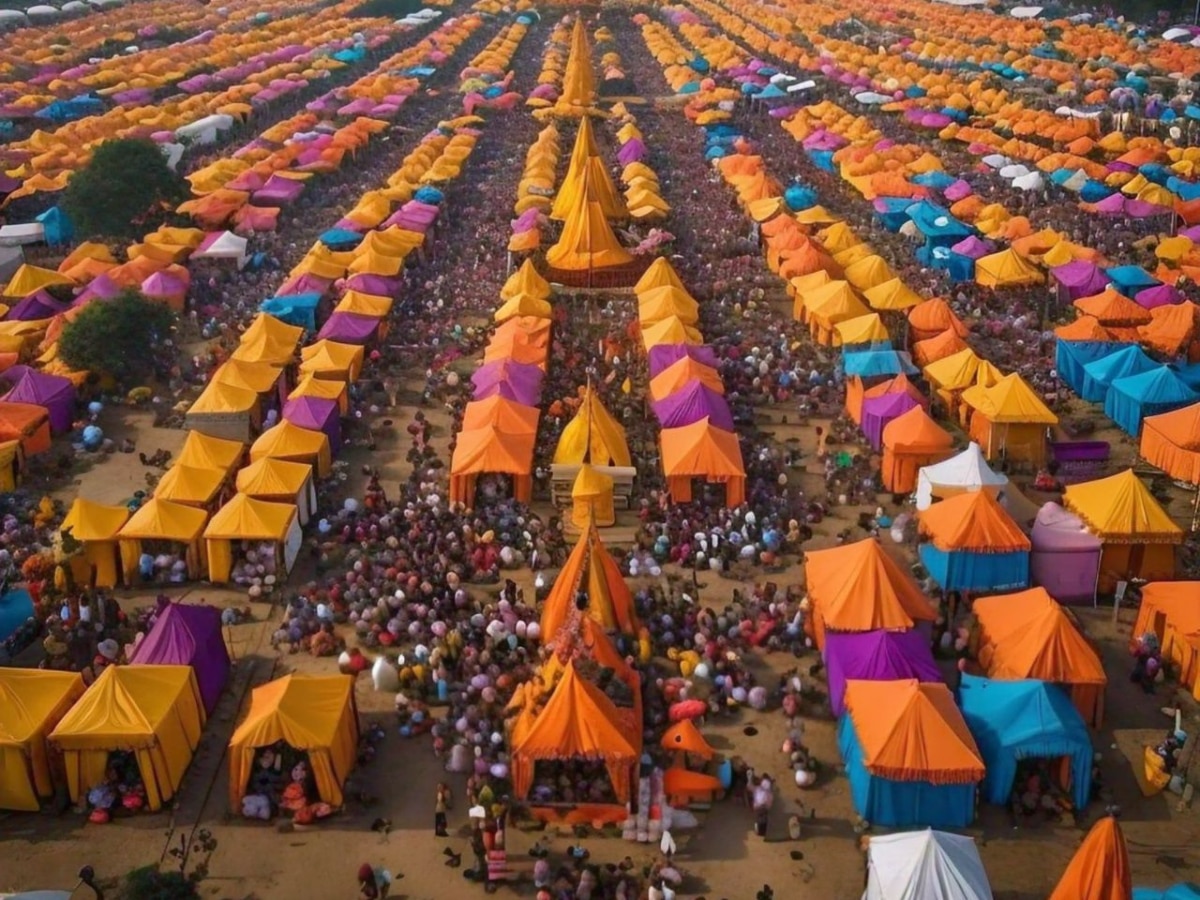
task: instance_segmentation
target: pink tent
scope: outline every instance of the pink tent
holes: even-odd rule
[[[325,321],[316,338],[333,340],[340,343],[355,344],[365,344],[377,338],[382,320],[372,316],[346,312],[335,312]]]
[[[1082,520],[1056,503],[1048,502],[1039,510],[1031,534],[1032,550],[1030,558],[1032,583],[1043,587],[1058,601],[1068,604],[1086,604],[1094,602],[1099,574],[1102,550],[1101,541],[1086,530]]]

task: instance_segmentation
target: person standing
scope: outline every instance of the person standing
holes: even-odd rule
[[[447,812],[451,803],[451,795],[448,786],[444,783],[438,783],[435,798],[435,836],[444,837],[448,836],[447,827]]]

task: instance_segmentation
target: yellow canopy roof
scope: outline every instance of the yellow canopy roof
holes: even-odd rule
[[[312,476],[312,467],[306,464],[269,457],[265,457],[257,460],[238,471],[235,485],[238,492],[252,497],[259,496],[286,496],[298,494]]]
[[[229,472],[239,463],[245,450],[245,445],[239,442],[214,437],[192,430],[188,434],[183,447],[176,460],[176,465],[186,465],[202,468],[217,468]]]
[[[506,281],[500,292],[501,299],[508,300],[520,294],[528,295],[537,299],[547,300],[551,295],[551,287],[548,281],[538,273],[532,259],[526,259],[517,271],[512,274]]]
[[[642,330],[642,340],[646,350],[661,344],[683,344],[698,345],[703,343],[703,337],[698,330],[675,316],[669,316]]]
[[[1018,373],[1011,373],[990,386],[974,385],[963,391],[962,400],[994,423],[1057,424],[1058,418]]]
[[[567,171],[556,195],[550,214],[553,219],[566,220],[573,209],[585,201],[598,202],[607,219],[623,219],[628,213],[625,203],[612,180],[596,145],[590,118],[582,117]]]
[[[218,368],[212,377],[212,381],[231,385],[260,394],[269,392],[275,387],[282,373],[281,369],[268,362],[253,362],[237,359],[229,359]]]
[[[296,425],[284,419],[276,425],[263,432],[250,448],[250,460],[255,461],[267,457],[305,461],[315,458],[317,477],[324,477],[330,469],[332,462],[328,437],[323,432],[307,429]]]
[[[584,463],[580,468],[573,483],[571,495],[573,499],[581,499],[606,496],[614,491],[614,481],[612,477],[596,470],[592,465]]]
[[[225,382],[215,380],[210,382],[189,408],[188,414],[236,414],[245,413],[257,407],[260,398],[257,392]]]
[[[975,264],[976,282],[982,286],[996,288],[1017,285],[1037,284],[1044,281],[1044,275],[1037,266],[1010,248],[978,259]]]
[[[243,334],[236,349],[232,354],[233,358],[253,362],[269,362],[282,365],[291,361],[304,332],[302,327],[289,325],[270,315],[261,312]]]
[[[1131,468],[1112,476],[1084,483],[1068,485],[1064,494],[1064,505],[1081,518],[1095,536],[1108,543],[1180,543],[1183,539],[1183,531],[1173,521]]]
[[[568,212],[559,241],[546,252],[546,261],[552,267],[568,271],[584,271],[624,265],[632,261],[633,257],[621,245],[611,228],[600,203],[592,201],[576,203]],[[585,190],[581,198],[585,200],[589,193]]]
[[[39,290],[53,285],[72,285],[70,279],[56,271],[24,263],[20,266],[9,281],[3,292],[3,296],[12,297],[24,297],[34,293]]]
[[[525,293],[518,293],[507,299],[499,308],[494,315],[494,322],[502,323],[510,319],[529,316],[547,319],[551,318],[553,311],[552,307],[547,301]]]
[[[558,443],[553,461],[560,464],[588,463],[599,465],[632,466],[631,458],[624,429],[604,406],[594,390],[589,387],[585,390],[583,401],[577,413],[564,429]]]
[[[961,390],[981,383],[987,385],[995,383],[1002,376],[990,363],[978,357],[972,349],[968,348],[928,364],[924,369],[925,376],[933,385],[946,390]],[[981,371],[985,376],[980,379]]]
[[[640,299],[643,294],[653,289],[667,286],[671,286],[681,290],[685,290],[683,283],[667,258],[659,256],[649,267],[634,286],[634,292]]]
[[[107,667],[59,723],[49,737],[52,743],[64,750],[144,749],[155,744],[160,726],[176,714],[178,705],[185,697],[198,704],[199,693],[192,667],[184,665],[123,665]]]
[[[339,375],[350,381],[356,380],[361,370],[364,357],[364,346],[341,343],[325,338],[302,348],[299,372],[308,375]]]
[[[35,736],[44,731],[48,718],[61,708],[64,702],[80,696],[84,691],[83,679],[78,673],[62,672],[45,669],[28,669],[5,666],[0,668],[0,747],[20,748]]]
[[[120,530],[118,537],[124,540],[167,540],[190,544],[200,536],[208,517],[207,512],[195,507],[152,497],[134,512],[130,519]]]
[[[851,345],[884,342],[889,341],[889,334],[878,313],[872,313],[837,323],[835,329],[843,345]]]
[[[575,107],[582,110],[592,105],[596,98],[595,83],[590,51],[581,16],[575,22],[566,67],[564,72],[562,92],[555,106],[566,108]]]
[[[395,301],[392,298],[369,294],[354,290],[350,290],[344,295],[335,308],[336,312],[344,312],[370,316],[376,318],[386,318],[390,313]]]
[[[638,293],[638,313],[641,326],[646,327],[674,315],[687,324],[695,324],[699,318],[699,304],[684,289],[669,285]]]
[[[295,388],[289,394],[288,399],[294,399],[300,397],[312,397],[337,400],[342,414],[346,414],[349,408],[348,387],[345,381],[332,378],[318,377],[312,374],[304,374]]]
[[[204,532],[205,538],[222,540],[284,540],[297,513],[295,504],[272,502],[257,499],[239,492],[214,514]]]
[[[846,266],[844,273],[845,280],[860,290],[865,290],[883,285],[896,277],[886,262],[876,254],[872,254],[856,261]]]
[[[130,517],[130,512],[126,506],[106,506],[77,496],[60,527],[60,532],[70,531],[73,538],[78,541],[104,541],[113,539]]]
[[[922,302],[922,298],[908,287],[899,277],[894,277],[865,289],[862,294],[872,309],[883,311],[895,311],[907,309]]]
[[[177,463],[165,472],[154,491],[154,497],[163,500],[192,505],[207,505],[217,493],[227,478],[228,472],[222,469],[200,468]]]

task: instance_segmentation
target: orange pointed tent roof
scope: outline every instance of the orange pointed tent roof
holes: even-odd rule
[[[969,348],[969,346],[954,329],[948,328],[937,336],[916,342],[912,347],[913,361],[919,366],[923,367],[933,362],[946,358]]]
[[[928,413],[923,406],[916,406],[888,422],[884,427],[882,434],[882,442],[884,447],[897,450],[902,449],[912,452],[948,450],[954,446],[954,437],[938,424]]]
[[[1200,402],[1171,412],[1146,417],[1143,421],[1140,454],[1150,463],[1164,470],[1173,478],[1192,484],[1200,484]]]
[[[1133,891],[1131,870],[1125,838],[1116,819],[1111,816],[1106,816],[1094,824],[1075,854],[1048,900],[1130,900]]]
[[[1151,323],[1137,327],[1143,343],[1150,348],[1170,356],[1178,354],[1192,342],[1200,331],[1200,307],[1188,300],[1178,304],[1158,307],[1150,312]]]
[[[805,559],[805,570],[809,599],[823,626],[834,630],[855,632],[882,629],[905,629],[913,627],[917,621],[934,621],[935,610],[909,574],[891,558],[877,541],[869,538],[851,544],[808,552]]]
[[[926,781],[941,785],[970,783],[982,780],[985,770],[978,748],[946,685],[908,679],[893,681],[847,680],[844,701],[862,750],[863,766],[873,775],[897,781]]]
[[[1025,591],[976,599],[974,609],[980,628],[979,660],[988,677],[1004,680],[1034,679],[1063,684],[1082,684],[1105,685],[1107,678],[1101,660],[1064,610],[1042,586]]]
[[[707,416],[694,423],[679,427],[661,429],[660,443],[663,472],[669,478],[703,478],[709,481],[728,484],[727,502],[730,507],[739,505],[744,497],[745,468],[737,435],[715,427]]]
[[[719,373],[714,369],[688,356],[680,359],[663,370],[650,381],[650,399],[657,401],[669,396],[692,380],[699,380],[703,385],[720,394],[724,394],[724,385]]]
[[[577,542],[544,602],[540,624],[543,641],[551,643],[568,618],[580,591],[585,592],[588,602],[585,612],[605,629],[615,629],[627,634],[636,634],[640,627],[634,607],[632,595],[613,558],[606,549],[594,524],[590,523]]]
[[[937,549],[944,551],[971,550],[985,552],[1011,552],[1032,549],[1029,539],[990,491],[977,491],[957,495],[937,503],[918,513],[920,531],[928,537]]]
[[[1114,338],[1095,316],[1084,314],[1068,324],[1056,327],[1054,332],[1056,339],[1064,341],[1081,341],[1110,342]]]
[[[516,433],[502,431],[494,425],[486,425],[479,428],[459,431],[451,463],[451,475],[460,475],[484,473],[528,474],[531,470],[536,432]]]
[[[1151,322],[1150,312],[1110,286],[1100,293],[1074,300],[1073,306],[1080,312],[1093,317],[1102,325],[1129,326]]]
[[[708,759],[714,757],[714,750],[703,737],[691,719],[684,719],[667,729],[660,741],[660,745],[666,750],[685,752]]]
[[[575,615],[573,610],[570,622],[559,630],[547,646],[553,652],[540,671],[545,684],[554,684],[570,660],[576,658],[586,658],[595,662],[598,666],[610,669],[623,681],[631,687],[640,687],[640,676],[620,653],[599,622],[589,615]]]
[[[465,430],[492,427],[496,427],[510,434],[536,434],[540,411],[535,407],[525,406],[503,397],[497,393],[482,400],[470,402],[465,406],[461,428]]]
[[[908,321],[913,328],[922,332],[939,333],[951,328],[961,337],[966,337],[969,331],[944,299],[935,297],[924,301],[911,308],[908,313]]]

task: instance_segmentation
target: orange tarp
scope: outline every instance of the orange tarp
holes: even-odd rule
[[[912,346],[913,363],[922,368],[931,363],[955,354],[970,347],[954,329],[951,328],[934,337],[919,341]]]
[[[881,479],[886,490],[896,493],[907,493],[916,489],[919,467],[943,461],[953,454],[954,438],[932,419],[923,407],[915,407],[887,423],[882,432],[883,455],[881,465]]]
[[[1144,418],[1139,454],[1150,463],[1166,472],[1171,478],[1200,486],[1200,402],[1178,410]]]
[[[863,765],[871,774],[894,781],[924,781],[939,785],[972,783],[982,780],[985,770],[978,748],[947,686],[940,683],[921,683],[914,679],[891,681],[847,680],[844,701],[862,751]]]
[[[516,434],[505,433],[493,426],[459,431],[451,462],[450,503],[464,502],[473,507],[475,480],[480,473],[512,475],[514,497],[520,502],[528,502],[531,494],[532,483],[530,478],[536,433]]]
[[[913,627],[917,621],[934,621],[936,614],[932,605],[922,593],[910,574],[891,558],[876,540],[868,538],[851,544],[808,552],[805,559],[805,570],[809,600],[812,606],[811,620],[818,649],[823,647],[825,629],[854,632],[882,629],[905,629]]]
[[[692,380],[698,380],[706,387],[720,394],[724,394],[724,387],[720,376],[716,370],[695,360],[689,356],[678,360],[655,376],[649,384],[651,399],[657,401],[669,396]]]
[[[536,434],[540,411],[535,407],[525,406],[496,394],[483,400],[469,402],[465,407],[461,428],[467,431],[484,428],[495,427],[509,434]]]
[[[1062,341],[1084,341],[1111,342],[1113,338],[1106,328],[1093,316],[1084,314],[1080,316],[1072,322],[1054,329],[1055,338]]]
[[[1081,313],[1092,316],[1102,325],[1129,326],[1151,322],[1150,312],[1114,289],[1109,287],[1099,294],[1077,299],[1073,304]]]
[[[1200,308],[1190,301],[1184,301],[1183,303],[1158,307],[1150,311],[1151,322],[1139,327],[1138,332],[1143,343],[1151,349],[1156,350],[1168,356],[1174,356],[1187,350],[1189,344],[1196,340],[1200,321]]]
[[[51,446],[51,433],[48,412],[44,407],[34,404],[4,401],[0,403],[0,442],[19,440],[26,455],[31,456],[48,450]]]
[[[1012,552],[1031,549],[1031,542],[991,492],[983,490],[963,493],[934,504],[918,514],[920,532],[929,538],[936,548],[943,551],[970,550],[989,552]]]
[[[703,737],[691,719],[685,719],[669,727],[661,739],[660,743],[663,748],[672,751],[685,752],[706,759],[711,759],[715,753],[713,749]]]
[[[745,470],[737,435],[717,428],[706,417],[694,423],[676,428],[662,429],[660,433],[661,458],[671,500],[676,503],[687,503],[692,499],[692,478],[701,478],[710,483],[726,484],[726,504],[729,509],[740,505],[745,500]]]
[[[1131,870],[1125,838],[1116,819],[1107,815],[1093,826],[1073,857],[1048,900],[1130,900],[1133,891]]]
[[[978,660],[988,677],[1000,680],[1036,679],[1066,686],[1076,707],[1089,724],[1099,728],[1103,718],[1104,694],[1107,678],[1100,658],[1065,610],[1041,586],[1021,592],[976,599],[974,607],[979,629]]]
[[[914,343],[938,336],[948,329],[952,329],[961,337],[966,337],[969,333],[967,328],[952,310],[947,302],[940,298],[931,298],[911,308],[908,313],[908,320],[910,328],[910,342]]]
[[[542,638],[547,644],[554,641],[560,628],[570,617],[580,590],[586,594],[588,603],[584,612],[607,630],[617,630],[630,635],[636,634],[640,627],[635,610],[632,595],[615,561],[603,543],[594,524],[589,525],[577,542],[544,602],[540,623]]]

